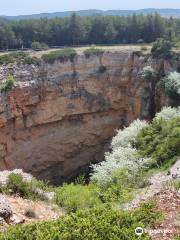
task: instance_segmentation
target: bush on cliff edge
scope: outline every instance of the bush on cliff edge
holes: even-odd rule
[[[93,239],[102,240],[117,240],[121,239],[126,240],[133,240],[137,239],[135,232],[135,227],[145,227],[152,226],[159,219],[160,215],[155,209],[155,205],[152,203],[148,203],[135,210],[130,212],[113,210],[109,206],[102,207],[98,207],[88,210],[84,211],[80,211],[74,214],[69,215],[59,219],[59,220],[38,223],[27,225],[12,227],[7,231],[0,233],[0,240],[26,240],[24,239],[33,240],[68,240],[72,239],[81,240],[95,240]],[[141,236],[144,240],[149,240],[150,238],[146,233]]]

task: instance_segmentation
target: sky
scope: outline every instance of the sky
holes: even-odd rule
[[[127,9],[131,9],[154,8],[176,8],[180,9],[180,0],[0,0],[0,15],[20,15],[37,13],[48,12],[56,12],[67,11],[72,10],[70,11],[89,9],[98,9],[107,10],[116,9],[120,10]]]

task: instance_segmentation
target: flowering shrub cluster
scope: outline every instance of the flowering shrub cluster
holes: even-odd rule
[[[162,80],[162,84],[164,88],[165,92],[165,93],[171,97],[175,98],[179,96],[180,96],[180,73],[176,72],[171,72],[167,77]]]
[[[147,126],[147,122],[146,121],[142,121],[138,119],[134,121],[129,125],[129,127],[123,129],[118,131],[116,136],[112,139],[112,143],[113,150],[114,150],[120,147],[128,147],[132,146],[138,134],[141,129]]]
[[[151,125],[144,121],[138,120],[135,121],[128,127],[118,131],[117,135],[113,138],[112,143],[112,152],[106,153],[105,156],[105,161],[98,164],[92,165],[93,173],[90,179],[96,183],[100,186],[106,186],[114,181],[114,173],[119,170],[124,169],[128,169],[130,173],[135,176],[139,174],[140,170],[146,167],[151,167],[153,160],[156,166],[167,162],[175,156],[178,156],[179,152],[179,128],[180,108],[164,107],[160,113],[157,113]]]
[[[155,120],[163,119],[164,120],[168,121],[174,118],[179,117],[180,117],[180,107],[174,108],[176,107],[172,108],[174,107],[165,107],[163,108],[162,108],[161,112],[157,113],[154,119]]]
[[[140,71],[140,76],[145,79],[147,80],[151,80],[151,79],[156,77],[157,75],[157,73],[155,69],[154,69],[150,66],[146,66],[146,68],[145,66],[141,72]]]
[[[93,170],[93,173],[91,177],[91,180],[99,185],[106,185],[113,181],[113,174],[116,170],[120,169],[127,168],[133,172],[134,174],[138,173],[139,169],[145,165],[149,160],[148,158],[139,158],[137,154],[137,149],[133,148],[133,144],[140,130],[147,126],[147,123],[144,121],[136,120],[128,127],[123,130],[119,130],[116,136],[113,138],[112,143],[112,152],[110,153],[106,153],[105,156],[105,161],[99,164],[94,165],[92,166]]]

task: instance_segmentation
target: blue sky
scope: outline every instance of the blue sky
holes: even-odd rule
[[[103,10],[112,9],[130,9],[153,8],[180,8],[180,0],[0,0],[0,15],[11,15],[28,14],[44,12],[56,12],[70,10],[95,9],[105,9]]]

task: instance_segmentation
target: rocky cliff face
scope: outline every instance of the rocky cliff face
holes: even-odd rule
[[[103,56],[91,56],[89,59],[82,55],[77,56],[73,62],[69,61],[65,62],[56,62],[50,65],[44,63],[39,66],[8,65],[0,68],[0,78],[3,79],[9,74],[13,74],[18,82],[17,87],[11,91],[0,95],[0,170],[8,169],[21,168],[37,177],[49,180],[55,183],[59,183],[74,176],[91,162],[101,161],[105,150],[107,150],[109,141],[115,133],[115,130],[122,127],[137,118],[151,118],[151,98],[150,94],[149,83],[139,77],[138,73],[145,65],[149,65],[149,61],[130,52],[117,52],[115,53],[104,53]],[[160,106],[164,100],[157,98],[157,105]]]

